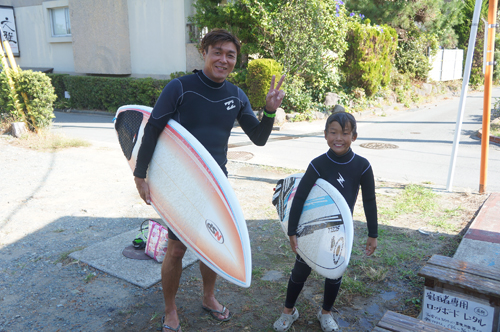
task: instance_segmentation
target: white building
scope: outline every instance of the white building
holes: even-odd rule
[[[194,44],[190,43],[188,18],[193,12],[192,3],[196,0],[54,0],[50,1],[38,0],[0,0],[0,11],[7,13],[13,9],[15,22],[11,22],[10,17],[0,18],[4,26],[4,34],[13,29],[17,37],[17,46],[20,54],[14,58],[21,68],[42,70],[53,69],[54,73],[90,74],[164,78],[177,71],[190,71],[196,68],[201,69],[203,61]]]

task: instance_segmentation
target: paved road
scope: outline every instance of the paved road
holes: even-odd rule
[[[454,97],[414,109],[392,112],[385,116],[370,116],[364,115],[358,118],[358,138],[352,145],[355,152],[367,158],[372,164],[376,176],[382,179],[408,183],[430,183],[439,188],[446,188],[459,103],[459,97]],[[234,151],[249,152],[255,156],[247,162],[299,169],[305,169],[312,158],[326,151],[327,146],[322,133],[325,121],[316,121],[301,128],[299,124],[285,125],[285,132],[274,132],[269,143],[263,148],[250,145],[238,146],[246,143],[236,142]],[[475,136],[482,123],[483,99],[482,94],[476,93],[467,98],[453,183],[453,189],[477,192],[479,188],[479,181],[481,146],[480,140]],[[488,167],[487,191],[500,192],[500,146],[490,143]],[[243,135],[240,130],[235,137],[243,141]],[[495,89],[493,96],[500,96],[500,89]],[[365,145],[386,148],[382,149],[366,148]],[[283,140],[283,138],[296,138],[306,134],[303,138]]]
[[[365,157],[372,163],[376,177],[386,180],[408,183],[429,183],[439,188],[446,188],[459,102],[459,97],[453,97],[414,109],[388,112],[386,116],[370,116],[365,113],[358,118],[358,138],[352,145],[355,152]],[[279,131],[274,131],[265,147],[253,146],[239,127],[235,127],[231,135],[229,154],[230,158],[245,160],[251,163],[302,170],[306,168],[310,160],[326,151],[327,146],[323,136],[324,120],[307,123],[288,123]],[[474,135],[481,126],[483,103],[482,93],[472,93],[467,98],[453,185],[453,189],[477,192],[479,187],[480,156],[481,152],[480,140]],[[69,135],[86,139],[96,143],[118,147],[112,124],[112,116],[89,114],[56,112],[54,128],[62,131]],[[500,146],[490,143],[488,167],[487,192],[500,192]],[[493,92],[494,97],[500,97],[500,89],[496,88]]]

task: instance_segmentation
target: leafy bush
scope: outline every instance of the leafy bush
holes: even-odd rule
[[[360,87],[364,89],[368,97],[376,93],[380,87],[387,86],[390,82],[390,75],[392,68],[392,63],[397,46],[397,35],[395,30],[387,26],[374,26],[358,23],[360,22],[352,22],[347,37],[349,47],[346,53],[346,60],[342,67],[345,83],[349,86]]]
[[[2,116],[2,121],[6,119],[12,122],[20,121],[24,121],[25,117],[20,105],[19,101],[19,97],[14,87],[14,83],[11,77],[12,75],[12,70],[8,69],[0,71],[0,113]]]
[[[188,75],[192,74],[192,72],[190,72],[176,71],[178,72],[174,72],[170,74],[170,79],[173,80],[173,79]]]
[[[289,82],[285,86],[284,90],[286,94],[285,98],[283,99],[282,106],[286,113],[296,112],[301,113],[305,113],[311,109],[313,101],[311,95],[307,91],[304,86],[304,79],[297,75],[292,78],[288,78]]]
[[[283,68],[279,63],[272,59],[257,59],[250,62],[248,66],[248,73],[246,79],[246,84],[248,88],[248,93],[247,94],[253,109],[259,109],[265,106],[266,100],[266,96],[269,91],[271,80],[273,75],[277,76],[275,82],[276,85],[282,74]]]
[[[344,54],[348,46],[345,37],[347,31],[349,19],[346,14],[344,3],[339,0],[312,0],[308,1],[292,0],[276,2],[279,4],[272,16],[270,23],[271,33],[270,38],[265,47],[272,57],[282,64],[288,77],[299,75],[304,79],[305,87],[315,101],[322,101],[325,94],[340,82],[339,68],[344,59]]]
[[[244,68],[236,68],[228,75],[227,80],[240,88],[247,94],[248,94],[248,87],[246,84],[246,79],[248,74],[248,70]]]
[[[150,78],[114,78],[90,76],[64,76],[63,80],[65,88],[70,94],[70,103],[72,108],[106,110],[114,113],[120,106],[128,104],[137,104],[149,106],[153,107],[162,90],[169,80],[161,80]]]
[[[70,75],[68,74],[59,74],[47,73],[49,74],[45,74],[51,79],[52,86],[53,86],[55,90],[55,94],[57,95],[58,100],[63,100],[65,97],[65,87],[63,79],[65,77]]]
[[[49,126],[53,117],[53,103],[57,97],[54,92],[54,89],[49,78],[44,73],[27,70],[19,70],[18,72],[8,69],[0,78],[1,89],[0,98],[0,103],[2,112],[9,113],[15,121],[24,121],[31,131],[39,131],[39,129]],[[10,89],[6,74],[7,71],[12,79],[15,90]]]
[[[431,50],[429,55],[435,55],[438,48],[438,43],[435,35],[421,32],[421,31],[414,30],[408,33],[406,41],[398,43],[395,60],[395,64],[400,73],[407,73],[416,78],[425,81],[431,68],[431,66],[427,52],[428,48]]]

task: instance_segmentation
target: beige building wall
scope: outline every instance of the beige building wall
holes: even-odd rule
[[[130,48],[132,71],[135,75],[153,74],[161,76],[168,75],[173,72],[186,70],[186,17],[184,4],[185,0],[128,0],[129,31],[130,37]]]
[[[189,39],[187,26],[189,16],[193,14],[192,0],[34,0],[0,0],[0,5],[14,6],[21,56],[16,58],[17,63],[22,67],[54,68],[54,72],[94,74],[129,75],[139,77],[149,76],[167,78],[172,72],[202,69],[203,60]],[[51,37],[49,9],[68,5],[70,12],[72,37]]]
[[[23,6],[17,7],[17,3],[13,4],[16,17],[16,23],[19,42],[20,56],[15,58],[16,62],[21,68],[26,67],[33,67],[54,68],[54,71],[61,72],[74,72],[73,50],[71,41],[61,42],[55,42],[48,40],[46,28],[46,18],[43,6],[41,1],[23,1]],[[6,2],[10,1],[0,1],[1,5],[13,5]]]
[[[71,23],[71,29],[75,69],[76,73],[95,74],[120,75],[127,75],[132,74],[130,53],[129,30],[128,9],[127,0],[69,0],[69,4]]]

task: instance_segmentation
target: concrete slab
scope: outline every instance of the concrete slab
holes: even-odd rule
[[[463,238],[453,258],[464,261],[481,265],[485,267],[493,267],[500,268],[500,244],[482,241]]]
[[[477,216],[470,226],[467,232],[461,242],[453,258],[482,265],[488,267],[500,267],[500,193],[492,193],[485,202],[481,208]]]
[[[116,236],[80,251],[74,252],[69,255],[72,258],[83,262],[97,269],[141,287],[147,288],[161,281],[161,264],[153,260],[138,260],[125,257],[122,253],[125,247],[129,246],[137,234],[137,230],[132,230]],[[188,249],[183,259],[183,269],[199,260],[195,255],[192,250]]]

